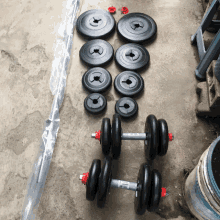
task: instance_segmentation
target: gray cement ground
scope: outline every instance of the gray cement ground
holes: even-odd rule
[[[85,188],[78,179],[79,175],[88,171],[93,158],[104,159],[98,142],[90,138],[91,133],[100,129],[102,117],[95,117],[84,112],[83,102],[87,94],[82,88],[81,81],[82,76],[86,69],[80,62],[78,52],[85,41],[74,31],[74,35],[71,61],[68,76],[65,97],[60,113],[61,123],[49,173],[39,207],[37,219],[51,220],[66,219],[152,219],[156,220],[165,219],[176,219],[180,220],[193,219],[185,207],[182,192],[184,170],[190,170],[195,166],[199,157],[202,153],[217,136],[210,121],[198,119],[195,114],[195,107],[197,100],[195,89],[197,84],[193,74],[198,62],[197,50],[190,43],[190,36],[195,33],[201,21],[203,14],[202,2],[194,0],[181,1],[177,0],[154,0],[120,1],[82,0],[80,6],[80,14],[89,9],[100,8],[107,10],[108,6],[114,6],[118,9],[114,16],[117,22],[123,15],[119,12],[122,6],[127,6],[131,12],[142,12],[152,16],[158,26],[158,35],[156,40],[146,47],[151,55],[150,68],[141,74],[145,81],[145,92],[137,101],[139,105],[139,113],[136,120],[122,123],[124,132],[138,131],[143,132],[146,117],[150,114],[154,114],[158,119],[163,118],[167,120],[169,127],[169,131],[175,135],[175,140],[169,144],[169,149],[166,156],[156,159],[155,166],[162,174],[164,187],[169,191],[169,196],[162,199],[157,213],[147,213],[141,217],[135,215],[133,202],[134,192],[112,189],[108,197],[106,207],[102,210],[97,209],[95,202],[91,203],[85,199]],[[20,219],[28,178],[31,172],[32,166],[38,152],[44,122],[49,116],[53,99],[49,87],[49,83],[53,58],[53,44],[56,38],[54,29],[61,20],[62,8],[62,1],[43,0],[35,1],[6,1],[0,0],[1,4],[0,25],[0,47],[1,51],[0,60],[1,71],[0,84],[1,115],[0,134],[0,220],[13,220]],[[123,141],[121,157],[115,165],[114,177],[136,182],[137,176],[140,164],[145,161],[142,141]],[[112,118],[115,103],[119,98],[112,87],[110,92],[106,94],[108,101],[108,109],[104,116]],[[109,41],[113,46],[115,50],[122,44],[116,33]],[[113,63],[107,67],[114,79],[120,71]]]

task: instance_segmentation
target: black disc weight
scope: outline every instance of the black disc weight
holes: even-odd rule
[[[137,187],[138,189],[135,194],[135,199],[134,203],[135,207],[135,210],[138,215],[143,215],[147,207],[147,205],[150,199],[151,183],[151,177],[150,166],[149,166],[145,163],[141,165],[138,175],[137,182]]]
[[[112,124],[112,153],[113,159],[117,159],[120,155],[121,151],[121,122],[120,115],[116,113],[116,114],[113,115]]]
[[[168,127],[167,122],[163,119],[159,119],[158,122],[159,137],[158,154],[159,156],[163,156],[167,153],[169,140],[168,133]]]
[[[152,180],[151,181],[151,192],[149,204],[147,209],[151,212],[156,210],[158,208],[161,196],[162,180],[161,174],[156,170],[153,170],[151,176]]]
[[[99,208],[103,208],[105,204],[106,200],[107,193],[109,189],[110,185],[111,175],[111,170],[112,160],[110,156],[106,156],[104,160],[104,163],[102,168],[101,171],[99,179],[99,186],[97,194],[97,205]]]
[[[76,24],[76,28],[77,32],[85,38],[88,39],[103,39],[108,37],[114,32],[116,24],[115,20],[111,14],[104,10],[100,9],[94,9],[85,12],[78,17]]]
[[[145,14],[141,13],[129,13],[121,18],[118,23],[117,26],[117,31],[119,35],[123,40],[134,43],[145,43],[151,41],[156,38],[155,37],[157,32],[157,26],[155,21],[149,16]]]
[[[102,67],[110,63],[113,58],[114,54],[113,47],[106,41],[99,39],[95,39],[97,40],[93,40],[89,41],[82,46],[79,52],[80,58],[83,63],[88,66],[93,67]]]
[[[98,185],[99,177],[101,170],[101,160],[96,159],[94,160],[93,161],[89,171],[89,175],[88,179],[86,183],[86,199],[90,201],[93,201],[95,198],[96,194],[98,190]]]
[[[140,74],[137,73],[133,71],[124,71],[117,75],[114,81],[114,87],[115,89],[120,95],[129,97],[133,97],[138,95],[143,91],[144,87],[144,81]]]
[[[120,116],[124,118],[128,118],[132,117],[137,114],[138,110],[138,106],[137,102],[133,99],[129,97],[124,97],[120,99],[116,102],[115,108],[115,112],[120,115]]]
[[[82,83],[84,88],[91,93],[101,93],[107,91],[110,87],[112,82],[112,78],[109,72],[103,68],[99,67],[95,67],[90,69],[86,72],[85,73],[82,78]]]
[[[135,71],[140,71],[144,69],[148,66],[150,60],[150,56],[149,53],[146,48],[138,44],[133,43],[129,43],[129,44],[122,45],[122,46],[118,48],[115,54],[115,59],[116,63],[121,69]]]
[[[101,128],[101,136],[100,140],[102,147],[102,151],[104,155],[108,155],[110,153],[111,143],[111,126],[110,119],[108,118],[103,118]]]
[[[102,95],[98,93],[91,93],[93,94],[89,94],[85,99],[84,102],[84,106],[87,111],[92,114],[99,114],[103,112],[106,108],[107,106],[107,102],[106,98]]]
[[[148,138],[147,139],[145,142],[145,154],[148,159],[154,160],[158,153],[158,125],[156,117],[153,115],[149,115],[146,120],[145,127],[145,131],[147,135]]]

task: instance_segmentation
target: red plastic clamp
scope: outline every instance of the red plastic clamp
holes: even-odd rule
[[[163,188],[162,186],[161,191],[161,197],[165,197],[166,195],[166,188]]]
[[[122,7],[122,9],[121,10],[123,14],[127,14],[129,11],[127,7]]]
[[[110,8],[109,6],[108,11],[112,14],[116,12],[116,8],[113,6],[111,7]]]
[[[174,137],[172,133],[168,133],[169,141],[175,140],[174,139]]]
[[[94,133],[97,135],[95,135],[95,139],[98,139],[100,142],[101,132],[100,130]]]
[[[89,176],[89,172],[85,173],[83,173],[83,175],[82,180],[81,180],[84,185],[86,185],[87,180]]]

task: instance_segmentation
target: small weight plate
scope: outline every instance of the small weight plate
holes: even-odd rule
[[[151,186],[151,192],[149,206],[148,204],[147,210],[151,212],[156,210],[158,208],[161,196],[162,180],[161,174],[156,170],[153,170],[152,172],[151,179],[152,177]]]
[[[76,24],[76,28],[77,32],[87,39],[103,39],[108,37],[114,32],[116,24],[114,17],[108,12],[104,10],[100,9],[94,9],[85,12],[78,17]]]
[[[135,200],[134,202],[136,214],[143,215],[147,207],[147,205],[150,199],[151,183],[151,177],[150,166],[145,163],[141,165],[138,176],[137,181],[137,190],[135,194]]]
[[[119,21],[117,25],[117,31],[120,37],[125,40],[129,42],[138,43],[144,43],[152,40],[155,38],[157,31],[157,26],[154,20],[149,16],[145,14],[141,13],[131,13],[122,17]]]
[[[104,155],[108,155],[110,153],[111,143],[111,126],[110,119],[108,118],[103,118],[102,122],[101,131],[101,136],[100,140],[102,147],[102,151]]]
[[[111,176],[111,170],[112,160],[110,156],[106,156],[104,160],[104,164],[101,170],[100,176],[99,179],[99,188],[97,194],[97,205],[99,208],[103,208],[105,204],[107,194],[109,187]]]
[[[89,175],[88,179],[86,183],[86,196],[87,200],[92,201],[95,199],[96,194],[98,190],[98,185],[99,177],[101,170],[101,160],[96,159],[94,160],[93,161],[89,171]]]
[[[99,93],[107,91],[111,85],[112,81],[112,78],[109,72],[106,70],[102,68],[98,67],[95,67],[90,69],[83,75],[82,80],[83,87],[91,93]]]
[[[121,117],[125,118],[129,118],[137,114],[138,110],[138,106],[137,102],[133,99],[129,97],[124,97],[120,99],[116,102],[115,108],[115,112],[121,116]]]
[[[93,40],[89,41],[82,46],[79,53],[81,61],[86,65],[90,66],[91,67],[101,67],[106,65],[112,61],[114,53],[113,48],[108,42],[100,39],[95,39],[97,40]]]
[[[169,138],[168,135],[168,127],[167,122],[163,119],[159,119],[158,122],[159,137],[158,154],[159,156],[163,156],[167,153],[168,147]]]
[[[84,102],[84,106],[87,111],[92,114],[98,114],[102,112],[106,109],[107,105],[107,101],[105,97],[102,95],[98,93],[91,93],[93,94],[89,94],[85,99]]]
[[[148,159],[154,160],[158,153],[158,142],[159,144],[158,135],[158,125],[156,117],[153,115],[149,115],[146,120],[145,127],[145,131],[148,138],[145,141],[145,153]]]
[[[120,94],[124,96],[131,97],[137,96],[138,95],[143,91],[144,87],[144,81],[140,74],[137,73],[132,71],[124,71],[117,75],[114,81],[114,87],[116,91]]]
[[[113,159],[117,159],[120,155],[121,151],[121,120],[119,114],[115,114],[113,115],[112,124],[112,153]]]
[[[115,54],[115,60],[117,65],[121,68],[125,70],[140,71],[147,67],[149,63],[150,57],[149,53],[146,48],[140,45],[134,43],[130,43],[128,44],[123,45],[119,48],[118,48]]]

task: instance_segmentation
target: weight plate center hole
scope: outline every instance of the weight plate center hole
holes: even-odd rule
[[[131,56],[132,58],[136,55],[135,54],[131,52],[130,54],[130,58]]]
[[[125,109],[127,109],[131,106],[129,104],[125,103],[124,106]]]
[[[94,53],[99,53],[99,49],[94,49]]]
[[[100,77],[99,76],[95,76],[94,79],[95,81],[99,81],[100,79]]]
[[[101,19],[95,18],[93,18],[93,22],[97,24],[101,21]]]
[[[132,82],[130,79],[127,79],[126,82],[129,86]]]
[[[95,98],[93,101],[93,104],[97,104],[98,102],[97,98],[96,100]]]

